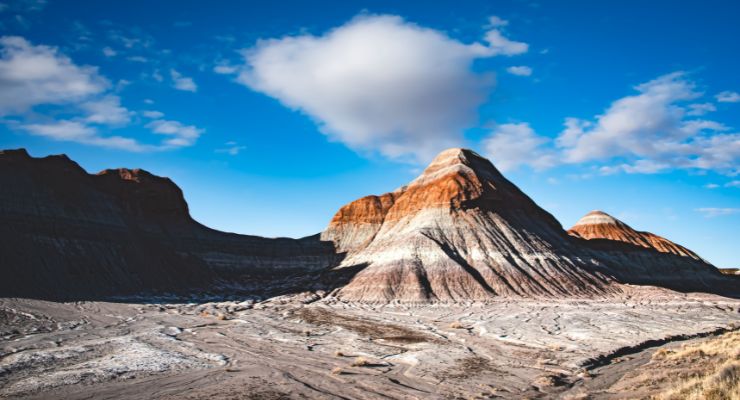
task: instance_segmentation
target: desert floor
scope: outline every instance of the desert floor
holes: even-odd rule
[[[23,299],[0,299],[0,397],[46,399],[145,399],[264,399],[337,398],[341,399],[528,398],[642,398],[664,390],[689,367],[673,363],[670,370],[653,355],[693,343],[711,340],[724,331],[740,328],[740,301],[702,294],[680,295],[655,289],[634,289],[635,295],[620,299],[578,300],[503,300],[489,304],[408,306],[400,305],[373,306],[344,303],[307,294],[273,298],[265,301],[179,302],[166,301],[58,303]]]

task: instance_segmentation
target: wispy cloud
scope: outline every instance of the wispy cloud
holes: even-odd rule
[[[85,102],[80,105],[81,109],[85,111],[88,115],[84,119],[89,123],[101,124],[119,126],[125,125],[129,123],[131,119],[132,112],[121,105],[120,97],[113,95],[108,95],[101,98]]]
[[[715,96],[716,100],[719,102],[733,103],[740,102],[740,93],[735,92],[731,91],[723,91]]]
[[[109,81],[99,74],[97,68],[89,66],[78,66],[54,47],[33,45],[24,38],[16,36],[2,36],[0,40],[0,115],[12,113],[24,112],[34,106],[42,104],[57,104],[74,103],[105,91],[110,85]]]
[[[699,116],[707,114],[707,113],[716,111],[716,106],[711,103],[698,103],[696,104],[689,104],[688,106],[689,112],[688,110],[687,115],[692,116]]]
[[[708,207],[704,208],[699,208],[694,210],[702,214],[707,218],[711,218],[736,214],[740,213],[740,208],[721,208]]]
[[[58,141],[72,142],[101,147],[140,152],[164,150],[193,145],[203,132],[200,128],[175,121],[160,119],[164,114],[152,111],[142,112],[149,118],[156,119],[145,126],[155,134],[168,136],[162,140],[146,143],[134,138],[111,134],[111,130],[130,126],[135,113],[124,106],[117,91],[129,82],[122,80],[113,88],[108,79],[100,75],[97,68],[90,66],[79,66],[55,47],[32,44],[22,37],[0,37],[0,116],[16,116],[12,128],[34,135]],[[41,105],[53,108],[49,114],[35,112],[34,108]],[[55,114],[64,115],[61,119],[54,119]]]
[[[230,74],[234,74],[239,72],[239,68],[238,67],[226,64],[219,64],[214,67],[213,70],[215,73],[220,74],[226,75]]]
[[[531,68],[527,66],[511,66],[506,69],[508,73],[519,76],[529,76],[533,73],[532,68]]]
[[[145,63],[149,62],[149,59],[143,56],[128,56],[130,57],[126,57],[126,60],[133,62],[141,63]]]
[[[217,149],[216,148],[215,152],[220,153],[225,153],[234,156],[238,155],[242,150],[246,149],[246,146],[240,145],[236,142],[234,141],[230,141],[225,143],[226,147]]]
[[[184,76],[174,69],[170,69],[170,75],[173,82],[173,87],[179,90],[193,92],[197,92],[197,86],[193,79],[189,77]]]
[[[636,86],[636,94],[617,99],[602,113],[591,119],[565,118],[565,128],[554,141],[529,132],[517,141],[511,133],[507,134],[493,146],[485,139],[482,144],[493,158],[503,158],[508,165],[528,165],[539,168],[561,164],[576,164],[594,166],[601,174],[628,173],[652,174],[677,169],[711,170],[731,176],[740,173],[740,134],[718,121],[695,117],[714,110],[712,103],[689,103],[704,96],[684,72],[675,72]],[[543,154],[549,155],[544,161],[537,158]],[[528,154],[523,148],[535,153]]]
[[[118,53],[110,47],[107,47],[107,46],[102,49],[102,53],[107,57],[113,57],[117,55]]]
[[[555,152],[544,146],[549,140],[536,134],[532,128],[526,122],[516,124],[503,124],[496,127],[489,136],[483,139],[482,144],[486,155],[490,157],[497,167],[503,171],[513,170],[526,164],[537,170],[549,168],[557,164]]]
[[[169,138],[165,139],[163,143],[165,147],[183,147],[193,145],[198,138],[204,133],[204,130],[191,125],[185,125],[177,121],[169,120],[155,120],[146,125],[153,133],[168,136]]]
[[[144,117],[152,119],[159,119],[163,117],[164,113],[154,110],[146,110],[141,112]]]
[[[82,123],[78,121],[61,120],[42,124],[26,124],[21,126],[22,129],[36,136],[42,136],[53,140],[73,142],[101,147],[111,148],[137,152],[153,150],[153,146],[144,145],[133,139],[120,136],[101,136],[98,132],[96,128]]]

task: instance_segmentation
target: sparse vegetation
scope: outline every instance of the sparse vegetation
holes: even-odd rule
[[[355,367],[365,367],[371,365],[371,362],[365,358],[363,357],[358,357],[352,362],[352,366]]]
[[[689,365],[694,367],[691,374],[685,375],[671,383],[671,388],[653,397],[656,400],[740,400],[740,332],[736,331],[719,336],[719,338],[695,344],[684,345],[677,349],[660,349],[653,354],[653,362],[675,365]]]
[[[341,367],[336,367],[331,370],[332,375],[339,375],[343,374],[344,371],[343,370]]]
[[[545,376],[541,376],[534,381],[534,385],[541,387],[548,387],[555,386],[557,382],[557,381],[554,376],[547,375]]]
[[[346,355],[343,352],[339,351],[335,351],[334,354],[334,356],[339,357],[343,357]]]
[[[465,329],[465,326],[459,321],[453,321],[449,326],[450,328],[455,329]]]

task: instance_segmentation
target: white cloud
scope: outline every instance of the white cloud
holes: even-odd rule
[[[155,70],[151,75],[154,80],[158,82],[162,82],[164,81],[164,77],[163,76],[160,72],[159,70]]]
[[[124,125],[130,122],[131,111],[121,105],[119,96],[112,95],[108,95],[98,99],[82,103],[79,107],[88,114],[85,120],[90,123],[113,125]]]
[[[500,170],[505,171],[513,170],[523,165],[527,165],[537,170],[549,168],[557,164],[557,160],[554,152],[543,146],[548,143],[548,139],[537,135],[527,123],[518,123],[516,124],[503,124],[496,127],[491,134],[481,141],[486,154]]]
[[[489,26],[493,28],[499,27],[508,26],[509,22],[497,16],[490,16],[489,19]]]
[[[670,168],[670,164],[658,162],[653,160],[645,159],[639,159],[630,164],[625,164],[627,163],[611,166],[601,166],[598,171],[605,175],[616,174],[614,173],[623,172],[631,174],[655,174],[666,170]]]
[[[142,111],[142,115],[147,118],[154,119],[158,119],[163,117],[164,113],[154,110],[144,110],[146,111]]]
[[[704,186],[704,187],[708,189],[715,189],[720,187],[720,185],[712,183],[709,183]]]
[[[694,210],[701,213],[707,218],[712,218],[722,216],[726,216],[735,214],[740,213],[740,208],[721,208],[708,207],[704,208],[699,208]]]
[[[109,47],[105,47],[102,49],[102,53],[107,57],[113,57],[117,55],[117,52],[111,48]]]
[[[227,147],[214,150],[218,153],[225,153],[234,156],[238,155],[242,150],[246,149],[246,146],[240,145],[233,141],[231,141],[224,143]]]
[[[234,74],[238,72],[239,68],[238,67],[226,64],[222,64],[220,65],[216,65],[213,69],[215,73],[228,75],[229,74]]]
[[[740,180],[734,180],[729,182],[724,185],[725,187],[729,187],[740,188]]]
[[[508,73],[519,76],[530,76],[532,73],[532,68],[531,68],[527,66],[511,66],[506,69]]]
[[[100,136],[95,128],[78,121],[61,120],[50,123],[21,125],[21,128],[34,135],[41,136],[58,141],[65,141],[98,146],[102,147],[120,149],[130,151],[142,151],[151,150],[150,146],[140,144],[136,140],[119,136],[110,136],[108,137]]]
[[[18,117],[12,127],[34,135],[56,140],[130,151],[146,151],[163,150],[193,145],[204,130],[175,121],[155,120],[146,125],[155,133],[169,136],[157,144],[144,144],[133,138],[113,135],[103,131],[130,125],[133,112],[122,105],[120,97],[111,90],[109,81],[97,73],[97,68],[77,65],[55,48],[41,45],[35,47],[22,37],[0,37],[0,115],[12,115]],[[49,114],[45,115],[38,110],[31,110],[38,105],[53,106]],[[161,118],[163,114],[155,112],[144,112],[151,118]],[[120,89],[129,82],[123,80],[116,86]],[[64,119],[54,120],[53,115],[65,115]]]
[[[492,77],[477,74],[470,69],[474,60],[499,54],[514,54],[526,51],[527,44],[508,41],[497,29],[486,33],[487,43],[464,44],[438,31],[406,22],[400,16],[380,16],[361,16],[320,36],[304,35],[258,41],[256,46],[243,52],[245,63],[237,79],[242,84],[280,100],[285,106],[301,111],[316,120],[322,132],[356,150],[375,151],[392,158],[410,157],[419,161],[428,160],[441,149],[462,144],[462,130],[475,123],[477,108],[486,98],[493,86]]]
[[[169,138],[164,140],[163,145],[167,147],[183,147],[193,145],[204,132],[204,130],[191,125],[185,125],[177,121],[165,120],[156,120],[147,124],[146,127],[148,128],[154,133],[168,136]]]
[[[130,56],[126,58],[128,61],[140,63],[146,63],[149,61],[146,57],[140,56]]]
[[[484,49],[483,53],[492,56],[500,55],[511,56],[526,53],[529,47],[527,43],[513,41],[509,39],[498,29],[492,29],[486,33],[485,38],[489,45],[489,48]]]
[[[693,104],[688,105],[689,110],[686,115],[693,116],[700,116],[712,112],[716,111],[716,106],[711,103],[699,103]]]
[[[197,86],[192,78],[182,76],[179,72],[174,69],[170,69],[170,74],[173,81],[173,87],[179,90],[186,91],[197,92]]]
[[[577,132],[570,126],[569,138],[573,146],[565,151],[567,161],[579,162],[627,154],[634,154],[641,156],[652,154],[660,140],[673,136],[684,136],[682,119],[685,113],[682,108],[674,105],[676,101],[692,99],[698,96],[692,84],[682,78],[683,74],[673,73],[636,87],[640,94],[622,98],[614,102],[604,114],[598,116],[593,127],[586,131]]]
[[[624,173],[637,174],[651,174],[677,169],[710,170],[732,176],[740,174],[740,133],[730,132],[731,128],[719,122],[706,119],[690,118],[695,110],[711,111],[711,103],[687,103],[703,96],[684,73],[678,72],[663,76],[635,87],[637,94],[616,100],[600,115],[591,120],[565,118],[565,128],[554,141],[548,137],[538,136],[525,124],[507,124],[499,127],[482,143],[489,155],[504,169],[516,168],[521,165],[529,165],[536,169],[542,169],[561,164],[591,164],[592,170],[604,174]]]
[[[15,36],[2,36],[0,40],[0,114],[21,113],[39,104],[62,104],[76,102],[104,91],[109,86],[109,82],[97,73],[97,68],[86,66],[77,66],[67,57],[59,53],[57,48],[46,46],[34,46],[23,38]]]
[[[716,100],[719,102],[726,102],[733,103],[740,102],[740,94],[736,92],[730,91],[723,91],[715,96]]]
[[[709,169],[733,174],[739,172],[740,158],[740,135],[733,133],[722,133],[730,128],[716,121],[686,118],[690,113],[682,103],[702,96],[685,74],[678,72],[663,76],[635,87],[639,94],[622,98],[614,102],[603,114],[596,117],[594,122],[572,118],[566,119],[566,128],[555,141],[563,152],[564,162],[579,163],[595,161],[602,162],[624,157],[628,162],[606,168],[610,173],[617,169],[630,173],[653,173],[673,168],[688,168]]]

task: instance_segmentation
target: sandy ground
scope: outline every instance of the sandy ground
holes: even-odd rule
[[[488,304],[408,306],[397,305],[375,306],[343,303],[308,294],[276,298],[261,302],[251,300],[204,303],[110,303],[100,302],[54,303],[35,300],[0,299],[0,397],[44,399],[207,399],[266,399],[337,398],[341,399],[530,398],[630,398],[646,396],[661,388],[631,388],[624,379],[628,373],[647,365],[654,350],[684,341],[709,340],[694,337],[740,326],[740,301],[706,295],[678,295],[660,291],[634,291],[640,295],[620,300],[505,300]]]

